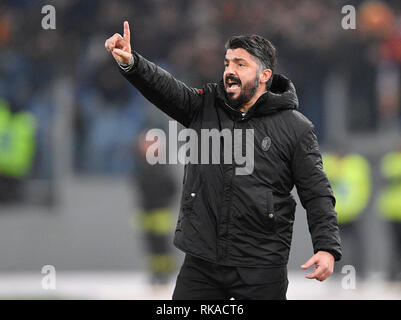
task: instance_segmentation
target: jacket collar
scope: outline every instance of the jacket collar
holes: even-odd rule
[[[271,86],[269,90],[262,94],[252,107],[245,113],[243,113],[239,110],[229,105],[225,92],[223,80],[221,80],[217,87],[217,97],[224,102],[220,105],[228,112],[234,116],[244,119],[253,116],[262,116],[288,109],[298,109],[298,100],[295,88],[292,82],[286,77],[280,74],[274,74]]]

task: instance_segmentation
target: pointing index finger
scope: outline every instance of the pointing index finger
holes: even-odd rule
[[[130,30],[128,21],[124,21],[124,32],[123,36],[124,40],[126,40],[129,44],[130,42]]]

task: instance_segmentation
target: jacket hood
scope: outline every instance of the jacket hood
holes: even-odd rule
[[[254,116],[262,116],[283,110],[290,109],[298,109],[298,99],[294,85],[288,78],[280,74],[274,74],[271,86],[269,90],[262,94],[252,107],[247,112],[245,117]],[[219,99],[224,100],[222,106],[230,113],[234,115],[239,115],[243,118],[241,111],[230,106],[226,95],[223,80],[221,80],[217,88],[217,95]]]

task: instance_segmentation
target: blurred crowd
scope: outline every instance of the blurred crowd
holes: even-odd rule
[[[397,1],[387,1],[383,8],[372,7],[363,17],[359,17],[357,30],[344,30],[341,26],[343,4],[353,4],[360,13],[365,1],[272,0],[260,1],[225,0],[221,1],[203,0],[192,1],[178,0],[121,1],[75,0],[44,1],[2,0],[0,6],[0,97],[7,100],[12,111],[25,110],[32,112],[37,120],[37,141],[33,171],[36,176],[51,177],[52,140],[51,135],[56,102],[52,90],[59,79],[70,79],[73,85],[65,89],[73,101],[74,168],[78,171],[88,173],[127,173],[135,168],[133,140],[141,129],[156,118],[154,109],[123,81],[110,57],[103,48],[104,40],[116,32],[121,32],[124,18],[131,22],[133,48],[194,87],[220,79],[223,69],[224,42],[233,34],[260,34],[271,40],[278,48],[279,60],[278,72],[284,73],[294,81],[299,95],[301,111],[314,122],[320,139],[324,144],[324,96],[326,80],[332,73],[339,74],[349,85],[348,127],[352,130],[373,131],[379,124],[380,103],[391,119],[399,115],[397,77],[394,73],[401,60],[401,45],[399,24],[401,8]],[[42,30],[41,25],[42,15],[41,8],[46,4],[54,5],[56,13],[56,30]],[[380,74],[385,85],[381,90],[376,84]],[[389,100],[389,89],[393,99]]]

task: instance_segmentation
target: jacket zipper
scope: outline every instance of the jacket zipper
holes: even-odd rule
[[[233,179],[235,175],[235,165],[234,160],[232,164],[233,169],[233,173],[232,175],[229,183],[230,187],[230,196],[229,203],[227,207],[227,222],[226,231],[227,241],[229,238],[229,226],[231,219],[232,197],[233,199],[232,188]],[[241,121],[244,120],[245,116],[246,116],[246,112],[241,112],[233,108],[228,104],[224,102],[226,106],[238,114],[238,113],[241,114]],[[222,257],[220,257],[224,260],[228,258],[229,245],[229,241],[228,240],[225,249],[222,253]],[[236,126],[238,120],[234,119],[233,124],[232,130],[233,132]],[[219,243],[220,237],[221,236],[217,235],[217,243]],[[220,260],[219,257],[218,260]]]
[[[224,102],[227,107],[228,107],[236,113],[240,113],[241,115],[241,120],[244,120],[245,116],[246,116],[247,112],[242,112],[238,110],[233,108],[226,102]]]
[[[227,240],[231,239],[230,238],[229,226],[231,221],[231,215],[233,196],[233,190],[232,192],[233,186],[233,180],[235,176],[235,163],[233,158],[232,164],[232,168],[233,172],[229,182],[230,188],[230,196],[227,214]],[[226,249],[224,255],[224,259],[228,259],[228,254],[230,243],[230,241],[227,241],[227,244]],[[234,132],[235,129],[238,122],[237,119],[234,119],[233,124],[232,131]],[[243,120],[246,114],[246,112],[242,113],[241,114],[241,121]],[[239,111],[234,109],[230,106],[227,103],[227,106],[239,113]]]

